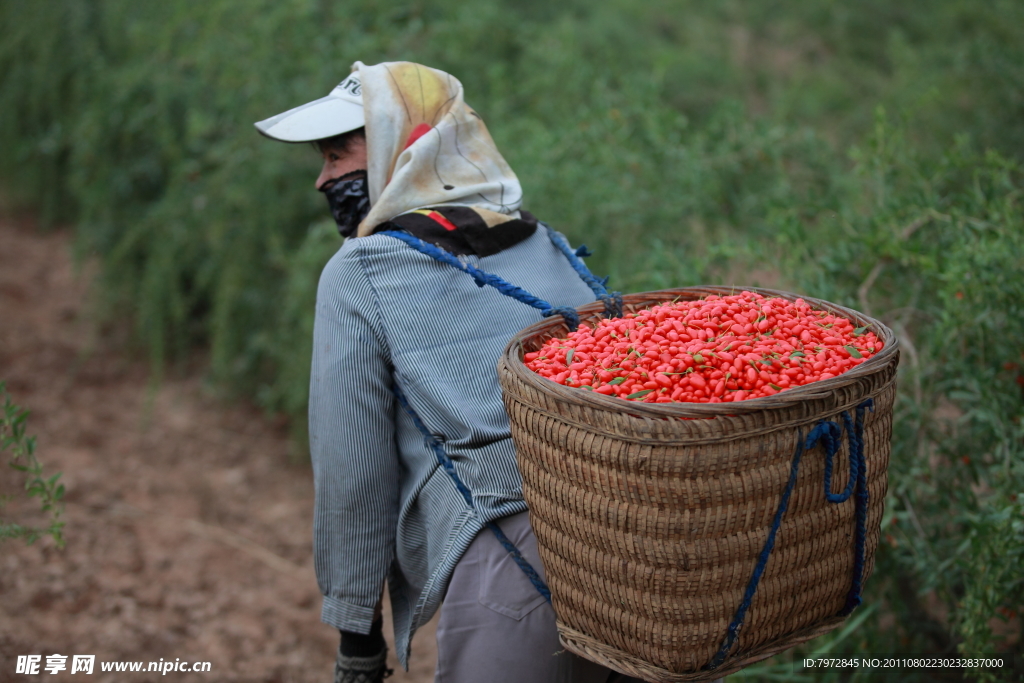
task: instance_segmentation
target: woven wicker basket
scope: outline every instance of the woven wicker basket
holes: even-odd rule
[[[831,303],[803,297],[812,307],[833,312],[872,329],[885,345],[881,352],[839,377],[784,391],[776,396],[722,404],[641,404],[561,386],[528,370],[522,355],[569,331],[557,315],[523,330],[509,343],[498,368],[530,513],[551,592],[562,643],[569,650],[628,675],[659,683],[716,679],[839,626],[854,574],[855,500],[833,504],[825,501],[823,448],[806,451],[773,548],[736,641],[724,661],[712,671],[705,669],[718,653],[764,547],[789,478],[796,445],[821,419],[839,422],[870,397],[875,410],[865,413],[863,439],[869,495],[863,577],[871,572],[886,490],[898,347],[894,334],[879,322]],[[624,296],[624,310],[629,313],[664,301],[738,292],[736,288],[700,287]],[[832,484],[834,494],[845,486],[849,465],[849,445],[844,432]],[[583,322],[597,322],[601,303],[578,308]],[[752,291],[793,300],[794,293],[748,288]]]

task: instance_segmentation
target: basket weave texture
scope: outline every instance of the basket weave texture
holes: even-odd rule
[[[715,679],[838,627],[854,574],[855,497],[838,504],[825,500],[823,448],[817,447],[803,454],[795,486],[771,553],[736,642],[715,671],[703,670],[719,651],[767,539],[789,476],[797,443],[822,419],[844,424],[841,416],[871,398],[875,409],[865,413],[863,436],[869,494],[864,579],[872,570],[886,490],[898,349],[894,333],[877,321],[829,302],[803,297],[808,304],[870,327],[885,345],[878,354],[840,376],[764,398],[722,404],[642,404],[559,385],[528,370],[521,358],[552,337],[569,333],[562,319],[550,318],[523,330],[510,343],[497,366],[529,508],[558,621],[560,637],[565,648],[623,673],[659,683]],[[737,288],[697,287],[624,296],[626,314],[666,301],[736,293]],[[832,493],[840,493],[847,482],[850,444],[845,431],[832,476]],[[582,322],[597,323],[601,303],[578,308]],[[747,287],[756,293],[796,300],[797,294]]]

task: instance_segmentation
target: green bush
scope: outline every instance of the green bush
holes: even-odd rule
[[[900,334],[903,353],[893,446],[891,492],[870,602],[846,630],[811,644],[804,651],[981,653],[1021,649],[1022,555],[1022,331],[1021,160],[1024,156],[1024,5],[1008,0],[704,3],[687,0],[568,2],[492,0],[420,2],[273,0],[144,3],[0,0],[0,103],[0,175],[8,192],[50,221],[73,221],[79,253],[100,259],[106,309],[130,321],[158,370],[196,348],[209,349],[211,379],[224,390],[304,421],[313,302],[319,270],[340,243],[312,182],[319,164],[312,149],[262,140],[251,123],[327,92],[356,60],[413,59],[457,74],[524,186],[529,210],[596,251],[590,266],[624,292],[696,284],[778,285],[859,308],[884,320]],[[807,678],[786,665],[756,669],[752,676]]]
[[[50,536],[59,548],[64,546],[63,528],[65,523],[61,518],[64,511],[64,485],[60,482],[61,472],[44,478],[42,465],[35,454],[36,438],[26,434],[27,420],[30,413],[12,402],[6,390],[5,382],[0,381],[0,454],[8,458],[7,466],[24,477],[24,489],[26,497],[39,499],[39,510],[46,518],[46,527],[38,527],[0,519],[0,543],[9,539],[22,539],[30,545],[43,536]],[[0,513],[13,496],[0,494]]]

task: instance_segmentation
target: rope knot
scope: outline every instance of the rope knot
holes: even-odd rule
[[[827,500],[832,503],[842,503],[849,499],[853,492],[859,469],[859,463],[856,458],[851,457],[849,478],[846,486],[840,494],[832,494],[832,472],[834,464],[834,459],[839,450],[841,443],[842,428],[836,423],[831,421],[821,421],[808,436],[805,448],[810,451],[819,441],[823,442],[825,454],[824,489],[824,494]],[[842,416],[848,432],[852,449],[856,436],[850,424],[848,415],[844,412]]]
[[[606,318],[617,318],[622,317],[623,313],[622,308],[623,304],[621,292],[612,292],[606,294],[600,295],[599,298],[604,304],[603,316]]]
[[[592,256],[592,253],[585,244],[581,244],[575,251],[575,256],[582,258],[586,258]]]
[[[542,312],[543,317],[548,317],[552,315],[558,314],[562,316],[570,332],[576,331],[579,327],[580,321],[579,315],[575,309],[568,307],[552,307]]]

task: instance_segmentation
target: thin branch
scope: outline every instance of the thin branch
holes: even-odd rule
[[[208,524],[195,519],[152,513],[134,506],[122,503],[114,507],[89,506],[71,503],[100,513],[137,518],[147,518],[157,521],[167,521],[184,528],[198,536],[221,543],[247,554],[271,568],[284,574],[305,579],[312,575],[310,570],[302,567],[279,555],[264,546],[237,533],[219,526]]]
[[[307,578],[311,575],[310,571],[278,555],[264,546],[259,544],[225,528],[204,523],[194,519],[172,518],[184,523],[190,531],[206,538],[218,541],[245,553],[262,562],[269,567],[284,574],[297,575]]]
[[[915,345],[910,335],[902,321],[897,321],[892,323],[901,344],[905,349],[910,360],[912,373],[912,377],[914,384],[914,399],[919,406],[923,400],[923,394],[921,386],[919,356]]]
[[[912,523],[922,539],[927,540],[927,536],[920,522],[908,497],[905,493],[901,493],[900,497],[908,513]]]
[[[875,281],[881,272],[884,266],[884,260],[879,260],[875,265],[867,277],[858,288],[858,297],[862,312],[866,315],[871,316],[870,308],[868,302],[868,294]]]
[[[900,241],[907,241],[919,228],[924,226],[936,217],[934,210],[930,210],[929,212],[919,217],[904,227],[900,233]]]
[[[883,256],[876,263],[858,289],[858,299],[861,307],[861,311],[867,315],[871,315],[868,299],[868,295],[875,281],[880,274],[886,262],[892,259]],[[939,213],[933,209],[929,210],[905,226],[899,233],[899,241],[904,242],[909,240],[917,230],[935,219],[949,220],[948,216]]]

